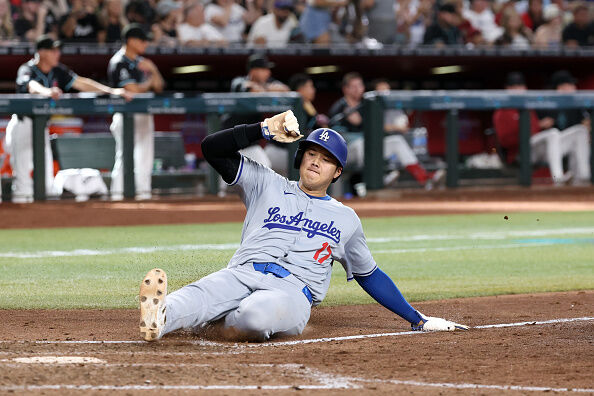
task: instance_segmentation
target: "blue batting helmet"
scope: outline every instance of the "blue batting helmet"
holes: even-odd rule
[[[299,147],[295,155],[294,166],[295,169],[299,169],[301,164],[304,153],[308,146],[314,144],[324,148],[334,156],[344,170],[346,166],[347,160],[347,144],[344,138],[337,132],[332,129],[326,128],[320,128],[311,132],[309,136],[306,139],[299,142]],[[332,181],[336,181],[337,178]]]

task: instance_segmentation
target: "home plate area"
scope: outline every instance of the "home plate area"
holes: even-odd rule
[[[87,311],[0,311],[0,335],[0,393],[35,394],[181,394],[205,391],[216,394],[286,394],[290,393],[422,395],[457,394],[506,395],[552,393],[594,394],[592,371],[594,332],[594,291],[475,298],[417,303],[422,310],[457,319],[474,327],[468,332],[434,333],[409,332],[406,324],[381,307],[373,305],[317,308],[303,335],[260,344],[227,342],[213,337],[201,337],[188,333],[173,333],[156,342],[148,343],[137,339],[137,310]],[[99,319],[110,325],[90,335],[87,323],[98,323]]]

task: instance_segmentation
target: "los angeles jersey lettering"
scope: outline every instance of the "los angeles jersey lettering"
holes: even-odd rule
[[[275,262],[283,266],[307,285],[312,292],[315,304],[321,302],[325,296],[329,286],[333,260],[340,262],[345,269],[349,280],[355,275],[366,275],[375,270],[376,266],[365,240],[360,220],[353,210],[328,196],[322,198],[309,196],[300,189],[297,182],[291,181],[279,175],[270,169],[242,156],[241,162],[236,179],[232,184],[240,186],[242,199],[247,209],[247,213],[243,227],[240,247],[229,262],[228,267],[254,262]]]

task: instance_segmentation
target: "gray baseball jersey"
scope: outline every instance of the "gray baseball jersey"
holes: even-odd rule
[[[307,194],[300,189],[297,182],[291,181],[279,175],[270,169],[242,156],[241,162],[236,178],[232,184],[240,185],[242,199],[247,209],[247,214],[244,222],[240,246],[228,264],[228,269],[242,264],[256,262],[274,262],[280,264],[308,286],[312,293],[314,304],[319,304],[324,298],[328,290],[333,261],[338,260],[346,270],[348,280],[352,280],[354,275],[365,276],[373,272],[376,265],[367,245],[360,220],[353,210],[327,195],[323,197],[314,197]]]

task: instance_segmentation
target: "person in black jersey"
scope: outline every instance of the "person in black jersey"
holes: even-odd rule
[[[59,63],[61,52],[61,42],[55,41],[48,35],[41,35],[36,42],[36,52],[34,58],[19,67],[16,80],[17,93],[40,95],[58,100],[64,92],[72,90],[103,93],[122,96],[128,100],[132,98],[132,94],[124,89],[114,89],[88,78],[79,76],[63,64]],[[12,201],[16,203],[29,203],[33,201],[33,181],[31,175],[33,167],[32,140],[32,118],[14,114],[8,124],[6,138],[7,150],[10,155],[11,165],[13,170]],[[45,134],[46,192],[51,194],[53,187],[53,159],[49,142],[49,135],[47,129]]]
[[[153,62],[142,56],[149,42],[149,38],[140,24],[130,24],[123,29],[122,36],[124,43],[120,50],[113,55],[109,62],[108,69],[108,77],[110,86],[125,89],[135,93],[144,93],[149,92],[162,93],[164,86],[164,81],[159,71]],[[151,180],[154,155],[154,123],[153,116],[148,114],[134,114],[134,164],[136,199],[142,200],[151,199]],[[114,167],[112,172],[111,195],[112,200],[123,200],[123,114],[115,113],[110,129],[116,141],[116,150]]]

